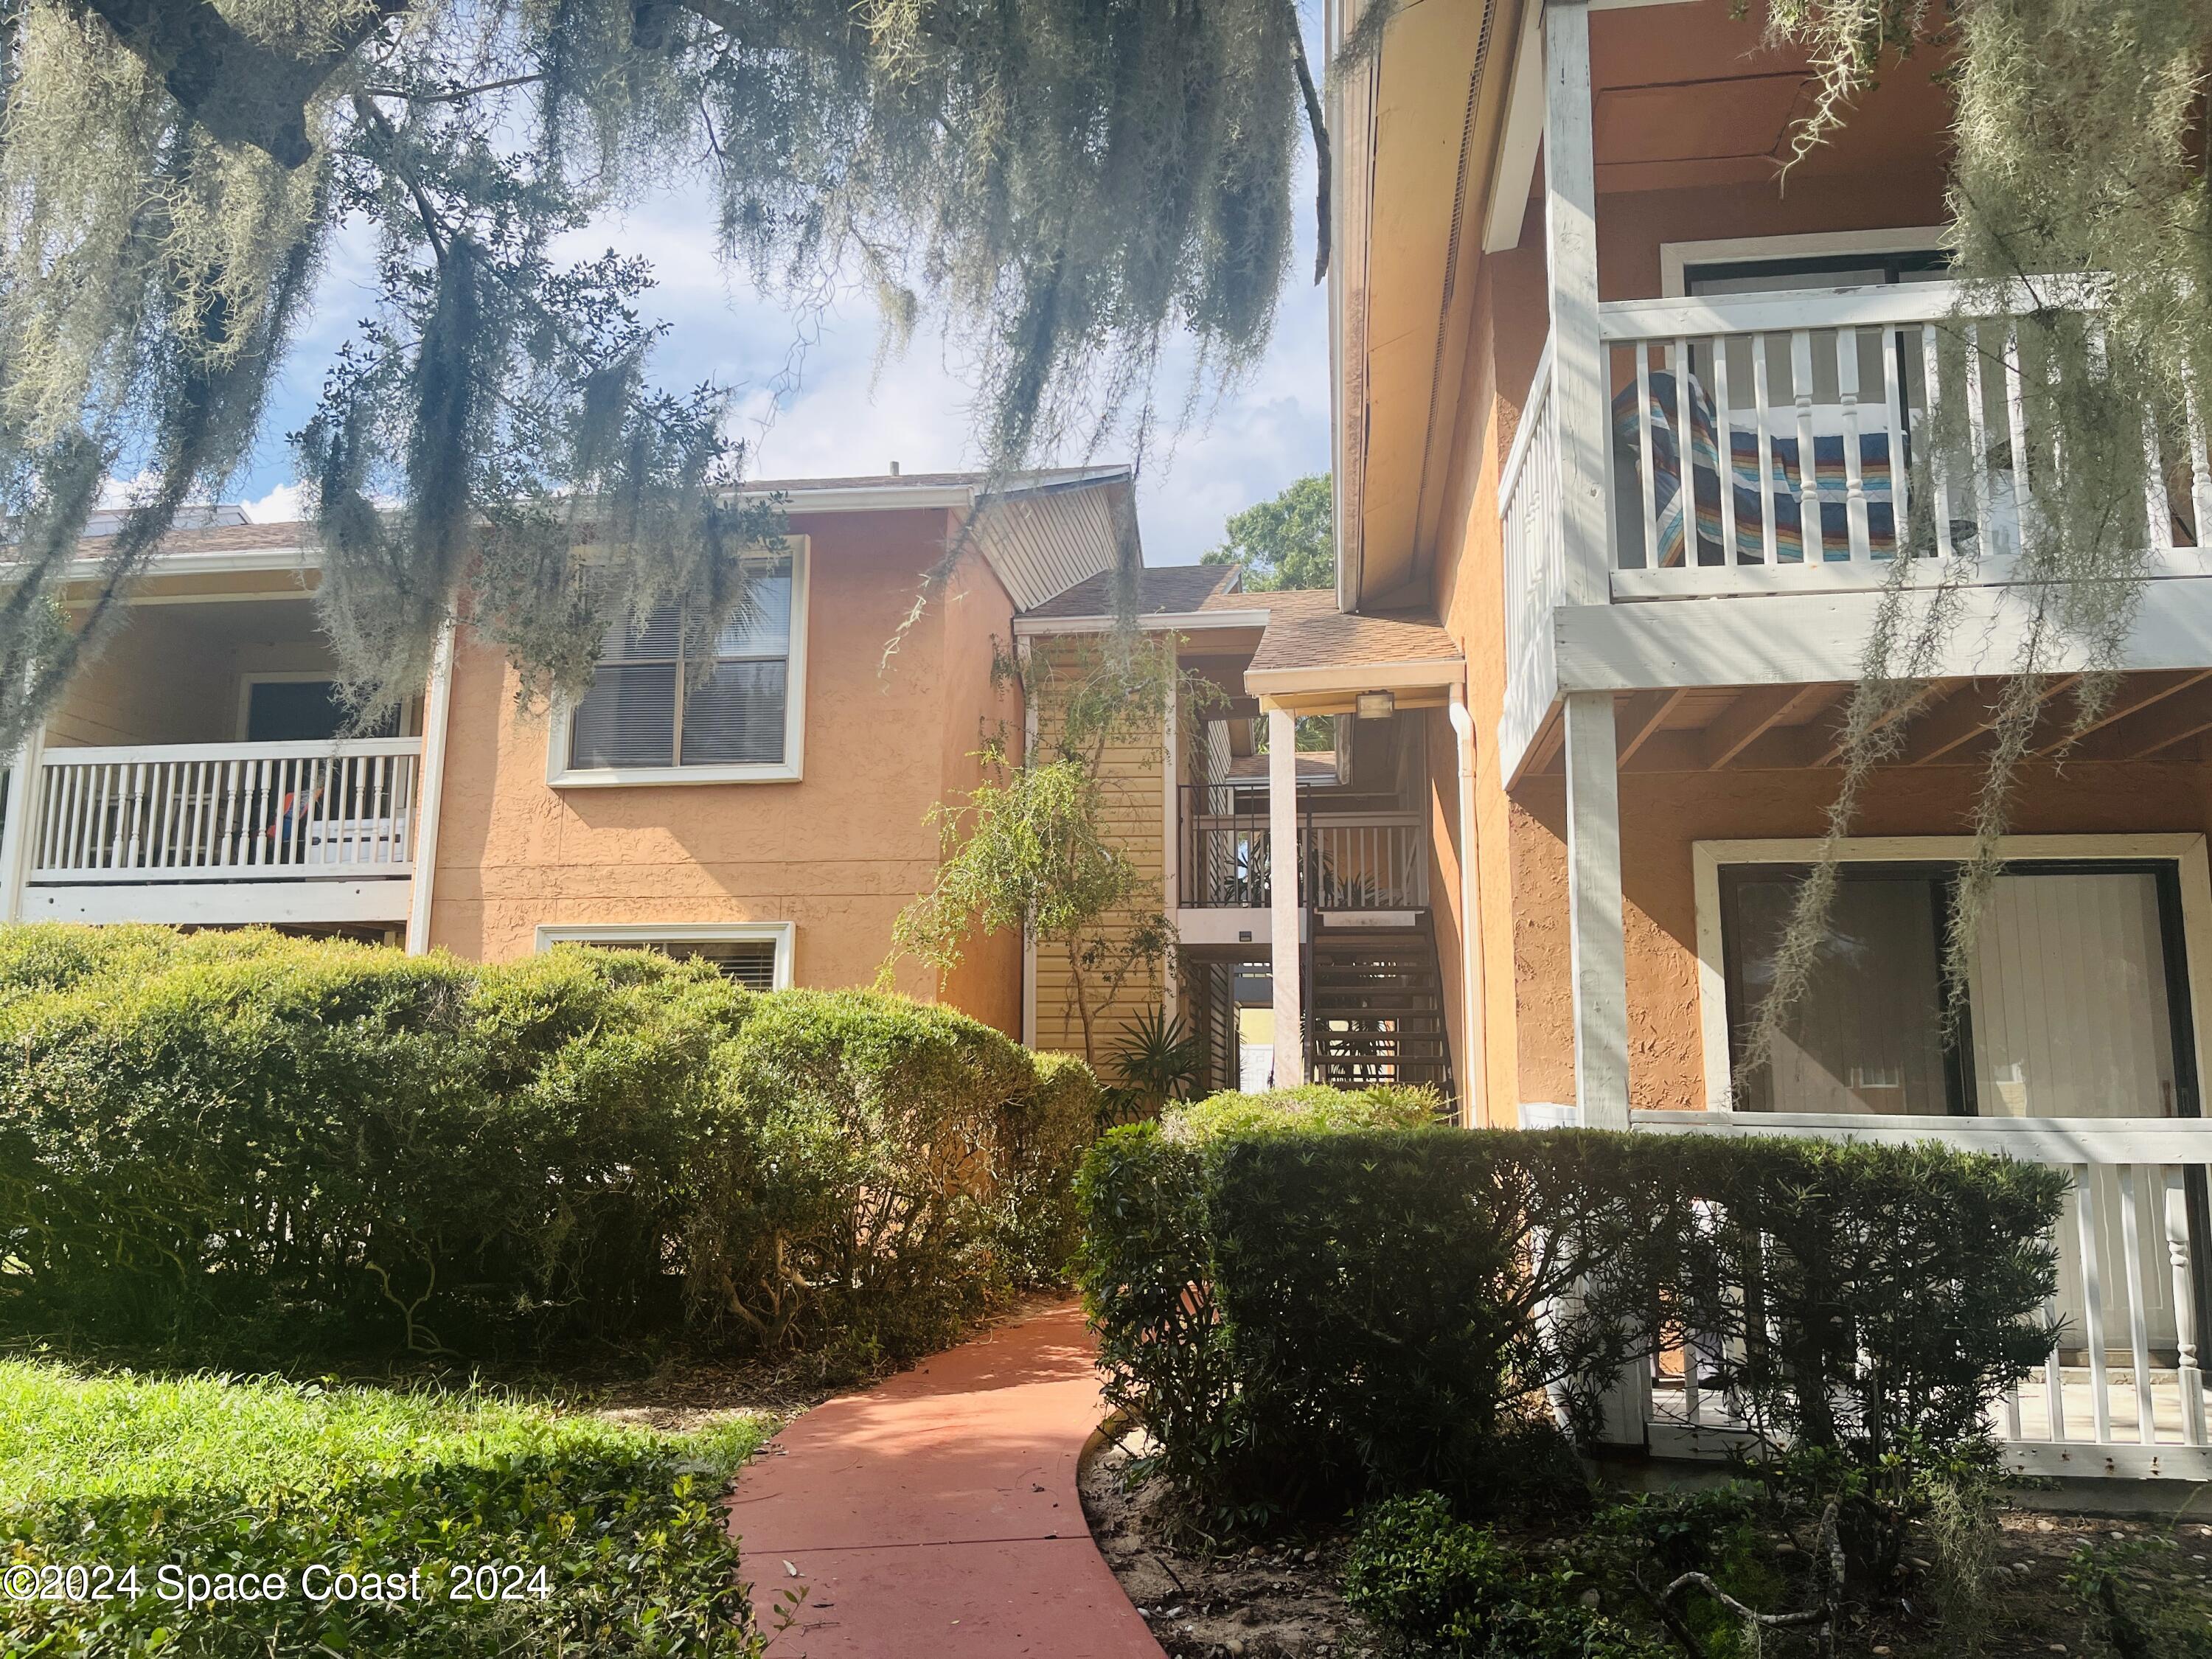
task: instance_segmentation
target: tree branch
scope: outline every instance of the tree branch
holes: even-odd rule
[[[337,32],[325,46],[303,58],[273,48],[237,27],[209,0],[64,0],[80,17],[97,17],[121,46],[161,76],[167,90],[194,123],[218,141],[258,148],[289,169],[310,160],[315,149],[307,128],[306,106],[356,49],[392,18],[410,10],[415,0],[373,0]]]
[[[544,74],[532,73],[470,86],[434,92],[413,90],[396,86],[375,85],[362,88],[361,96],[389,99],[416,104],[449,104],[465,101],[474,97],[542,82]]]
[[[1326,277],[1331,257],[1331,153],[1324,113],[1294,11],[1291,20],[1292,58],[1315,146],[1316,170],[1316,248],[1314,281],[1317,285]]]

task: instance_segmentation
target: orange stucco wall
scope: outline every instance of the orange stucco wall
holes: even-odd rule
[[[972,553],[888,660],[884,649],[954,525],[943,511],[793,515],[792,532],[809,538],[804,779],[794,782],[557,788],[546,783],[547,720],[516,711],[514,678],[495,650],[466,641],[456,658],[431,927],[432,945],[495,960],[531,952],[538,925],[793,922],[796,980],[804,986],[871,985],[890,948],[892,920],[934,872],[937,837],[925,820],[933,805],[973,786],[979,737],[1002,720],[1019,732],[1018,692],[992,685],[992,638],[1009,639],[1012,602],[990,570]],[[1017,1036],[1020,1026],[1020,940],[1006,936],[975,939],[962,967],[943,977],[910,961],[898,966],[897,988],[947,1002]]]
[[[1621,779],[1622,877],[1627,951],[1632,1105],[1639,1108],[1694,1110],[1705,1103],[1698,985],[1692,844],[1703,839],[1808,838],[1820,835],[1841,772],[1824,769],[1625,774]],[[1525,781],[1510,805],[1515,921],[1513,971],[1520,1100],[1562,1101],[1573,1098],[1563,778],[1549,774]],[[2021,779],[2011,825],[2016,834],[2082,835],[2212,832],[2212,769],[2193,758],[2172,762],[2081,763],[2028,769]],[[1878,773],[1866,799],[1856,833],[1869,836],[1966,835],[1982,769],[1966,763]]]

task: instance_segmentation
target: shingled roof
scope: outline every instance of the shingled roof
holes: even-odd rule
[[[1269,611],[1269,622],[1247,671],[1248,676],[1278,672],[1389,664],[1458,661],[1460,647],[1439,624],[1423,612],[1401,611],[1351,614],[1338,611],[1334,592],[1323,590],[1243,596],[1245,604]]]
[[[1139,573],[1138,611],[1140,615],[1188,614],[1212,605],[1225,592],[1232,592],[1241,572],[1234,564],[1151,567]],[[1024,613],[1024,617],[1056,619],[1088,618],[1109,616],[1114,612],[1113,574],[1109,571],[1091,577]],[[1247,596],[1238,593],[1237,603],[1247,603]]]

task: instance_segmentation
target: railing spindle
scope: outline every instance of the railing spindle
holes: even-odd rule
[[[2185,384],[2185,412],[2191,476],[2191,502],[2195,521],[2194,545],[2201,550],[2212,546],[2212,465],[2208,465],[2206,434],[2192,376]]]
[[[1846,525],[1850,559],[1863,562],[1872,557],[1861,444],[1856,330],[1846,326],[1835,331],[1833,340],[1843,434],[1842,442],[1844,474]]]
[[[2190,1445],[2203,1446],[2208,1440],[2205,1404],[2197,1328],[2197,1302],[2186,1182],[2186,1166],[2163,1166],[2163,1209],[2177,1337],[2177,1377],[2180,1402],[2183,1438]]]
[[[1758,492],[1760,507],[1764,562],[1770,568],[1779,562],[1772,440],[1773,415],[1771,404],[1766,335],[1758,331],[1751,336],[1759,473]]]
[[[2103,1317],[2102,1237],[2099,1218],[2100,1202],[2096,1190],[2098,1165],[2077,1164],[2070,1166],[2076,1183],[2077,1218],[2084,1307],[2084,1339],[2089,1363],[2094,1436],[2098,1443],[2109,1443],[2112,1439]]]
[[[1930,502],[1935,522],[1936,547],[1940,556],[1947,561],[1955,555],[1948,464],[1936,428],[1936,413],[1941,404],[1941,372],[1939,365],[1937,330],[1932,324],[1923,324],[1921,332],[1924,386],[1927,410],[1925,448],[1931,488]],[[1905,521],[1900,508],[1899,520],[1900,547],[1905,532]],[[1902,463],[1893,456],[1893,469]]]
[[[2035,504],[2037,488],[2029,466],[2026,410],[2018,328],[2008,320],[2004,326],[2003,366],[2008,447],[2011,454],[2021,527],[2021,548],[2025,551],[2037,514]]]
[[[1825,562],[1824,532],[1821,519],[1815,441],[1813,421],[1813,362],[1810,331],[1798,328],[1791,331],[1792,396],[1795,402],[1800,496],[1800,526],[1803,562],[1809,567]]]
[[[2116,1167],[2122,1239],[2123,1264],[2126,1276],[2130,1346],[2137,1407],[2140,1444],[2148,1445],[2155,1443],[2154,1404],[2150,1376],[2147,1297],[2142,1267],[2137,1196],[2138,1166],[2125,1162]]]
[[[1968,324],[1966,330],[1966,373],[1969,434],[1972,453],[1970,477],[1974,496],[1978,562],[1994,556],[1996,507],[1995,482],[1990,458],[1982,370],[1981,324]]]
[[[1638,498],[1643,523],[1645,569],[1658,569],[1661,564],[1657,531],[1657,477],[1654,459],[1654,442],[1650,415],[1650,347],[1639,342],[1634,350],[1637,417],[1641,470]]]
[[[1728,338],[1717,336],[1711,339],[1709,347],[1713,369],[1713,389],[1715,441],[1723,548],[1721,564],[1732,567],[1738,561],[1733,436],[1728,366]]]

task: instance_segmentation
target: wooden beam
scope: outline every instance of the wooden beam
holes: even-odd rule
[[[1620,744],[1619,763],[1626,767],[1641,749],[1662,727],[1687,696],[1687,691],[1677,690],[1638,693],[1625,700],[1619,710],[1617,730]]]
[[[1955,684],[1930,683],[1914,696],[1903,701],[1875,722],[1870,731],[1880,731],[1899,720],[1917,716],[1948,698]],[[1815,755],[1808,758],[1806,764],[1816,767],[1831,767],[1841,763],[1845,749],[1844,732],[1845,720],[1839,716]],[[1848,697],[1840,697],[1838,702],[1848,704]]]
[[[1911,732],[1896,764],[1915,767],[1949,759],[1954,763],[1964,758],[1954,752],[1979,738],[1995,725],[2004,693],[2003,680],[1978,678],[1944,702]],[[2043,688],[2040,702],[2045,704],[2079,681],[2079,675],[2069,674],[2052,677]]]
[[[1522,770],[1523,775],[1533,775],[1554,769],[1553,763],[1562,750],[1565,728],[1563,714],[1555,705],[1528,745]]]
[[[2039,757],[2054,754],[2071,742],[2079,742],[2175,695],[2212,678],[2212,669],[2124,675],[2101,713],[2079,732],[2074,732],[2071,716],[2062,719],[2055,708],[2046,707],[2029,744],[2030,752]]]
[[[1735,701],[1705,727],[1700,747],[1705,769],[1719,769],[1727,766],[1762,735],[1800,714],[1823,706],[1836,696],[1838,689],[1829,684],[1753,688],[1739,693]]]
[[[2212,729],[2212,692],[2202,691],[2165,698],[2139,714],[2117,722],[2074,747],[2068,759],[2094,761],[2136,759],[2156,756],[2171,760],[2180,757],[2165,752]]]

